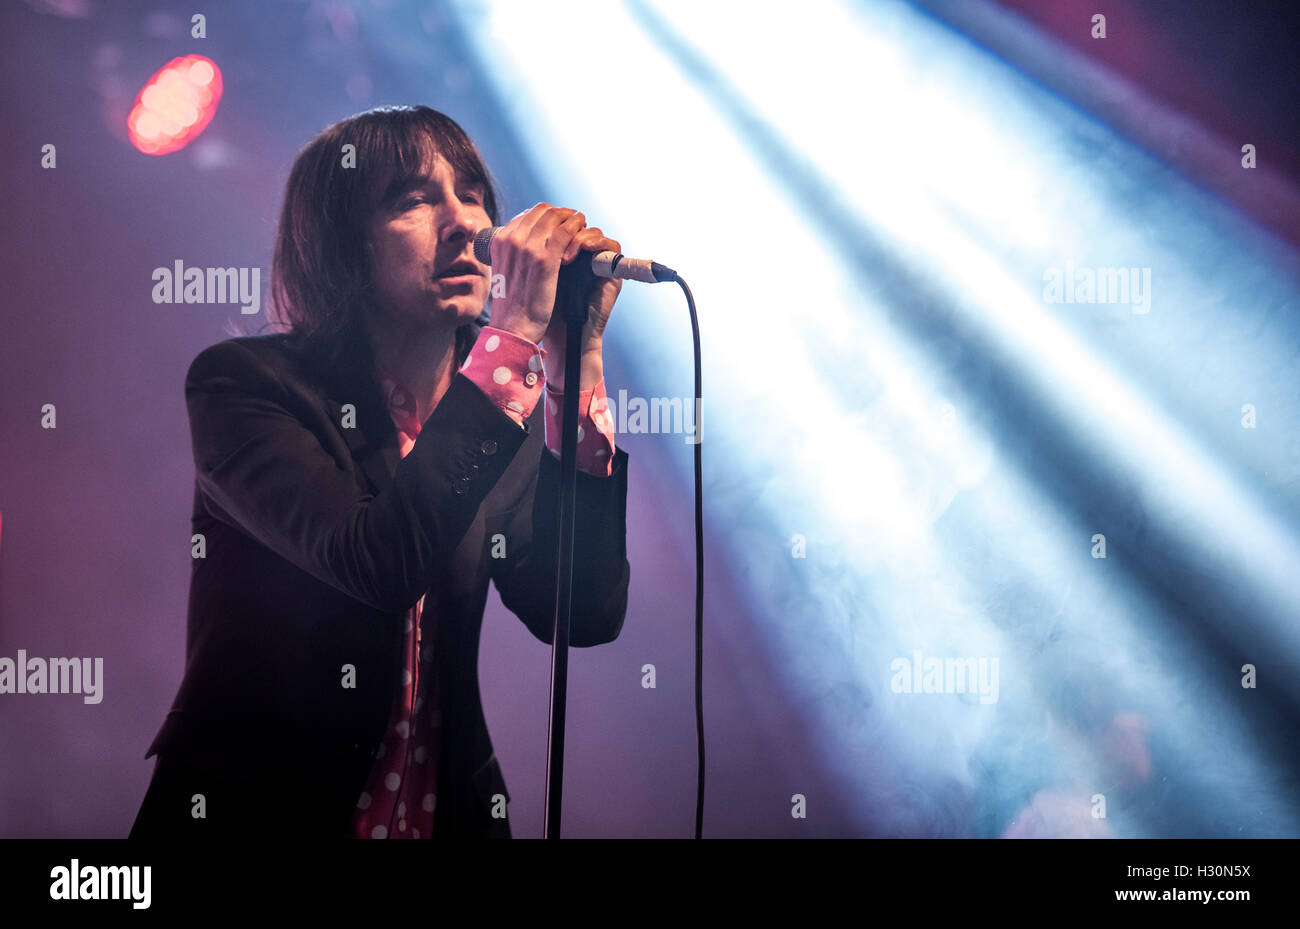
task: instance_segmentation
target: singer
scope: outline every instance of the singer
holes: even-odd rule
[[[599,277],[588,295],[579,385],[564,384],[565,324],[554,306],[559,268],[583,251],[621,250],[579,212],[542,203],[514,217],[491,243],[492,271],[503,276],[488,317],[489,271],[472,253],[475,232],[498,223],[497,194],[475,145],[451,118],[421,105],[364,111],[325,130],[299,153],[288,180],[272,263],[271,310],[280,332],[229,339],[198,353],[185,381],[196,475],[192,528],[194,543],[184,675],[174,702],[145,758],[156,756],[154,773],[131,832],[133,837],[254,837],[268,835],[377,838],[510,837],[508,792],[485,725],[477,678],[478,646],[489,580],[505,604],[541,642],[551,643],[555,594],[560,394],[578,389],[580,422],[571,645],[584,648],[615,640],[624,622],[630,570],[625,547],[627,452],[615,448],[603,381],[602,336],[622,283]]]

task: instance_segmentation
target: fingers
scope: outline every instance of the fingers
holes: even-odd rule
[[[533,227],[552,207],[545,203],[538,203],[533,207],[514,216],[493,239],[491,245],[492,265],[504,272],[508,264],[510,255],[522,249]]]
[[[494,241],[498,240],[518,251],[528,250],[530,246],[535,246],[538,253],[543,252],[546,240],[553,228],[576,211],[569,209],[554,207],[546,203],[538,203],[533,207],[517,215],[503,228]],[[540,240],[534,239],[537,234],[541,236]]]
[[[538,203],[533,207],[515,216],[502,231],[502,235],[509,237],[513,241],[524,242],[532,229],[538,221],[548,210],[553,209],[550,204]]]
[[[576,218],[580,218],[579,229],[585,225],[585,217],[573,210],[565,208],[551,207],[540,215],[527,234],[527,238],[530,242],[541,245],[548,245],[551,237],[560,227]]]
[[[546,245],[550,254],[562,260],[573,240],[584,228],[586,223],[585,216],[581,213],[573,213],[555,228],[548,237]]]
[[[581,249],[596,252],[607,251],[621,252],[621,246],[617,241],[605,236],[599,228],[593,227],[587,227],[578,233],[569,244],[564,254],[563,263],[567,263],[573,259]]]
[[[545,242],[551,233],[565,221],[579,214],[573,209],[556,207],[545,203],[540,203],[515,218],[516,223],[512,237],[522,244],[535,239]]]
[[[618,241],[608,237],[598,228],[586,226],[585,215],[572,209],[556,207],[546,203],[539,203],[513,218],[502,233],[516,248],[531,251],[538,258],[554,258],[558,255],[561,264],[568,264],[581,250],[622,252]]]
[[[514,217],[498,238],[503,238],[517,250],[528,253],[536,260],[546,263],[554,261],[558,264],[563,257],[574,236],[585,227],[586,220],[583,214],[572,209],[555,207],[545,203],[539,203],[529,210]]]

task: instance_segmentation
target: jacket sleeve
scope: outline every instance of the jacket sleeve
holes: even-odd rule
[[[202,493],[243,531],[314,577],[379,610],[401,613],[427,592],[438,564],[444,564],[473,522],[477,509],[525,441],[526,434],[460,373],[425,424],[412,450],[398,463],[391,483],[378,495],[367,493],[292,410],[304,408],[301,396],[292,395],[270,365],[238,340],[225,341],[202,351],[188,369],[185,388],[198,485]]]
[[[575,532],[570,643],[573,647],[588,647],[613,641],[621,631],[627,607],[630,567],[626,552],[627,451],[617,450],[609,477],[599,477],[579,470],[576,477]],[[505,606],[521,619],[537,639],[551,645],[554,622],[560,462],[549,450],[541,449],[534,478],[517,507],[507,514],[504,532],[507,558],[492,560],[492,576]]]

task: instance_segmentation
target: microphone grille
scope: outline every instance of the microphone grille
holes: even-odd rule
[[[490,227],[479,230],[474,236],[473,249],[475,257],[479,262],[487,265],[491,265],[490,243],[501,227]]]

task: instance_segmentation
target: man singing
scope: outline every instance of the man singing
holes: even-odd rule
[[[555,592],[560,410],[563,390],[578,390],[580,416],[571,645],[591,646],[615,640],[624,620],[630,571],[625,550],[626,451],[615,449],[603,382],[602,337],[621,283],[599,278],[588,295],[579,385],[564,384],[565,323],[554,307],[559,268],[581,252],[621,248],[576,211],[542,203],[518,215],[493,239],[491,271],[473,257],[473,235],[499,221],[493,184],[473,143],[454,121],[424,106],[373,109],[327,128],[298,155],[288,181],[272,268],[272,301],[283,332],[226,340],[198,354],[185,381],[196,473],[192,531],[197,535],[189,599],[185,673],[177,697],[146,757],[158,757],[131,837],[302,835],[373,838],[509,837],[508,795],[485,724],[477,681],[478,644],[489,579],[505,604],[542,642],[551,642]]]

